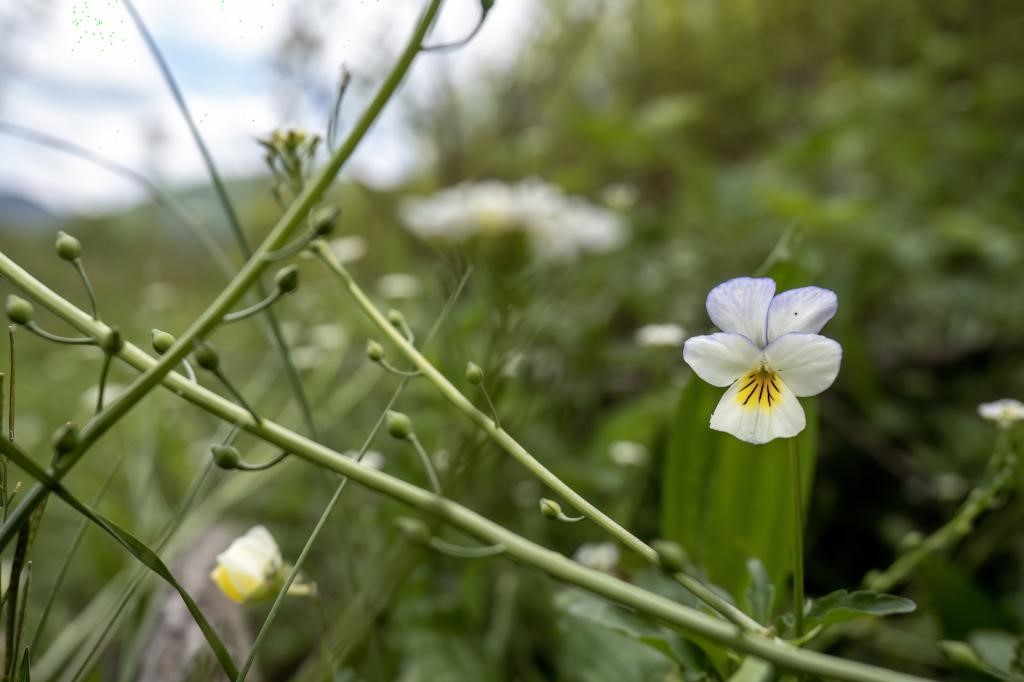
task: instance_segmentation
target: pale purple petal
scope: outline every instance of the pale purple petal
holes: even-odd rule
[[[715,386],[723,387],[729,385],[741,376],[757,367],[760,359],[761,351],[747,338],[738,334],[728,333],[717,333],[709,335],[692,337],[685,342],[683,352],[685,361],[701,379]]]
[[[776,288],[775,282],[769,278],[756,278],[742,277],[729,280],[713,288],[708,295],[706,305],[710,319],[721,331],[744,335],[760,348],[766,345],[766,328],[768,311]]]
[[[817,334],[836,313],[838,303],[836,294],[831,290],[810,286],[782,292],[773,299],[768,310],[767,319],[767,339],[769,343],[782,335],[793,332]]]
[[[816,334],[790,333],[776,338],[763,352],[770,369],[774,370],[797,396],[812,396],[822,392],[834,382],[841,364],[842,350],[840,344],[833,340]]]

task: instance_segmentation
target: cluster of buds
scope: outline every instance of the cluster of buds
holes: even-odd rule
[[[294,197],[300,193],[313,168],[313,162],[321,140],[321,136],[298,129],[274,130],[267,138],[257,140],[265,150],[264,160],[276,180],[273,190],[275,197],[283,204],[287,203],[282,191],[287,190]]]

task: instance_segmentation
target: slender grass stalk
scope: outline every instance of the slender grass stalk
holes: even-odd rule
[[[804,576],[803,543],[804,521],[802,499],[802,483],[797,438],[789,438],[789,461],[791,473],[793,508],[793,531],[792,548],[793,570],[793,611],[796,637],[801,637],[804,633]]]
[[[382,472],[360,465],[344,455],[267,419],[256,424],[241,407],[175,373],[165,373],[161,378],[168,389],[204,410],[230,423],[239,425],[254,436],[323,468],[329,469],[476,537],[485,544],[504,545],[508,555],[561,581],[576,585],[658,620],[731,649],[769,661],[781,668],[848,682],[922,682],[922,678],[794,647],[779,640],[758,635],[600,572],[589,569],[557,553],[529,541],[463,506]],[[0,272],[47,307],[84,333],[98,332],[103,325],[44,286],[0,252]],[[157,368],[167,361],[167,354],[158,361],[131,343],[126,343],[118,356],[147,376],[154,376]],[[55,475],[46,475],[41,491],[57,484]],[[4,527],[9,527],[27,503],[22,502]]]
[[[15,393],[16,386],[15,382],[16,376],[15,370],[16,366],[15,347],[15,325],[8,325],[9,349],[9,371],[8,416],[7,425],[9,439],[12,443],[15,439]],[[4,521],[6,524],[7,516],[7,505],[5,501],[4,516]]]
[[[259,631],[249,654],[240,669],[236,682],[243,682],[255,659],[281,607],[290,587],[299,574],[301,568],[327,520],[334,510],[350,478],[346,477],[340,481],[328,503],[321,514],[277,595],[272,606]],[[355,458],[355,462],[361,462],[386,420],[387,415],[408,383],[410,378],[404,378],[393,393],[364,442]],[[471,274],[471,270],[467,270],[449,297],[427,335],[424,343],[428,344],[438,331],[465,287]]]
[[[48,618],[58,593],[62,585],[73,558],[83,538],[89,523],[87,519],[82,519],[63,558],[54,583],[49,592],[43,607],[32,638],[30,642],[30,648],[34,651],[38,651]],[[105,495],[119,470],[123,460],[119,459],[104,480],[97,494],[91,502],[91,506],[97,507]]]
[[[97,394],[97,401],[95,410],[97,414],[103,409],[104,397],[112,356],[105,352],[99,380]]]
[[[550,489],[624,545],[652,564],[658,564],[658,553],[592,504],[548,469],[489,416],[480,410],[467,398],[409,342],[407,338],[380,312],[322,240],[317,240],[310,248],[338,278],[370,321],[388,337],[417,369],[460,411],[488,435],[498,445],[521,464]],[[692,576],[675,572],[672,577],[701,600],[730,621],[744,629],[764,634],[768,630]]]
[[[194,342],[210,333],[230,309],[256,281],[267,265],[262,259],[265,254],[281,247],[304,223],[305,219],[351,156],[399,87],[419,51],[422,41],[439,10],[442,0],[431,0],[422,14],[402,53],[340,147],[291,205],[250,259],[208,307],[154,364],[148,365],[144,373],[81,430],[78,447],[63,458],[52,474],[57,481],[72,469],[93,444],[137,404],[143,396],[164,380],[190,351]],[[13,274],[31,290],[31,294],[60,316],[81,322],[81,311],[41,283],[0,252],[0,271]],[[4,548],[31,512],[46,496],[46,488],[39,483],[25,494],[21,503],[0,527],[0,551]],[[90,327],[109,334],[109,326],[97,324]],[[118,355],[126,360],[128,354],[123,351]],[[148,359],[148,355],[134,348]]]
[[[169,193],[149,178],[135,170],[112,161],[73,142],[21,125],[0,121],[0,134],[5,134],[35,144],[66,153],[138,185],[150,193],[154,202],[164,208],[188,229],[192,233],[225,275],[229,278],[233,276],[236,270],[219,243],[214,239],[205,225],[193,216]]]
[[[215,162],[193,118],[178,84],[161,51],[131,0],[121,0],[156,62],[163,77],[202,157],[208,173],[231,230],[245,258],[252,259],[253,251],[249,244]],[[317,433],[308,399],[293,361],[276,314],[268,307],[264,314],[274,344],[279,353],[286,377],[300,408],[308,432],[315,438]],[[253,281],[260,298],[267,298],[268,292],[257,271]]]

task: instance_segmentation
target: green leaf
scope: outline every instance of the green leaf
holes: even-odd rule
[[[775,588],[763,563],[758,558],[752,558],[747,561],[747,570],[750,578],[750,582],[744,594],[746,601],[747,613],[760,623],[767,623],[771,620],[775,597]]]
[[[29,647],[26,647],[23,654],[20,665],[19,682],[30,682],[30,673],[31,659]]]
[[[772,666],[763,660],[748,656],[744,660],[742,664],[733,675],[729,677],[729,682],[767,682],[770,680],[773,670]]]
[[[882,617],[913,612],[916,608],[916,604],[910,600],[899,596],[868,591],[856,591],[838,590],[814,601],[807,613],[805,622],[807,630],[819,625],[826,627],[839,623],[865,617]]]
[[[4,439],[0,439],[0,450],[16,464],[36,479],[70,506],[110,535],[148,568],[161,577],[177,591],[202,632],[214,654],[230,679],[237,677],[237,670],[225,646],[191,596],[177,580],[156,553],[128,531],[122,528],[79,500],[58,481],[40,467],[18,447]]]
[[[788,465],[788,443],[783,438],[757,447],[708,428],[710,417],[724,391],[693,378],[682,390],[662,474],[662,537],[680,543],[711,580],[732,594],[743,594],[750,580],[745,567],[747,560],[756,556],[762,562],[777,591],[783,588],[791,572],[792,510],[790,475]],[[808,426],[798,437],[805,509],[810,507],[809,494],[815,463],[817,423],[817,403],[815,399],[802,399]]]

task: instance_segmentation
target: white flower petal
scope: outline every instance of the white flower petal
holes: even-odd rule
[[[771,401],[766,398],[770,393],[758,391],[759,386],[750,386],[750,376],[745,376],[733,383],[723,396],[711,417],[710,424],[711,429],[725,432],[751,444],[763,444],[775,439],[795,436],[805,428],[806,422],[804,411],[795,395],[781,379],[765,374],[760,381],[774,381]],[[755,389],[754,396],[750,395],[751,389]]]
[[[775,339],[764,351],[764,355],[770,368],[776,372],[796,395],[802,397],[815,395],[825,390],[834,382],[840,367],[842,352],[840,344],[833,340],[816,334],[789,333]]]
[[[994,421],[1004,426],[1008,426],[1017,421],[1024,420],[1024,403],[1014,399],[1002,399],[991,402],[983,403],[978,406],[979,415],[986,419]]]
[[[782,292],[771,301],[767,316],[767,338],[769,342],[787,333],[796,332],[817,334],[836,313],[838,302],[836,294],[830,290],[813,286],[809,286]]]
[[[685,361],[701,379],[715,386],[724,387],[759,365],[761,353],[747,337],[732,333],[717,333],[709,335],[692,337],[685,342],[683,352]]]
[[[722,331],[744,335],[760,348],[765,346],[767,315],[776,287],[775,282],[769,278],[754,278],[742,277],[729,280],[713,288],[708,294],[706,306],[710,319]]]

